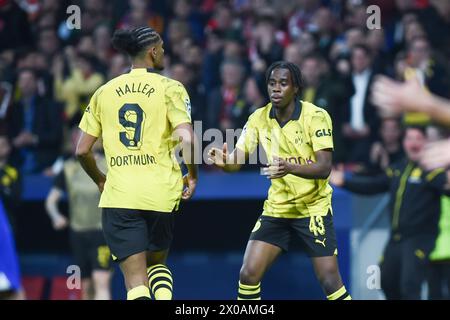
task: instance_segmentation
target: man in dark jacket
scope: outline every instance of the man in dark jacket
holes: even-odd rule
[[[21,98],[17,103],[13,105],[10,111],[8,125],[8,134],[12,142],[13,147],[12,162],[22,173],[37,173],[52,165],[59,154],[62,141],[62,110],[60,106],[53,101],[40,97],[37,93],[37,82],[36,75],[31,69],[24,69],[19,72],[18,81],[18,86],[21,94]]]
[[[368,177],[354,176],[350,178],[344,177],[343,171],[334,171],[329,179],[331,183],[356,193],[370,195],[389,191],[390,197],[389,210],[391,214],[391,232],[390,239],[385,249],[383,259],[381,263],[381,286],[387,299],[421,299],[421,287],[427,276],[428,262],[428,255],[434,247],[438,230],[438,223],[440,215],[440,199],[442,194],[450,194],[449,175],[444,169],[438,169],[428,172],[419,167],[418,162],[422,150],[427,140],[424,129],[417,127],[409,127],[406,131],[403,145],[407,158],[387,168],[384,174],[374,177]]]

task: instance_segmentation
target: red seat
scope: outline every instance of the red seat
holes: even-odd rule
[[[50,300],[80,300],[81,298],[81,289],[69,289],[67,286],[67,277],[57,276],[52,279],[50,295]]]
[[[22,279],[22,285],[25,292],[26,298],[28,300],[39,300],[43,299],[43,293],[45,282],[45,278],[41,276],[23,276]]]

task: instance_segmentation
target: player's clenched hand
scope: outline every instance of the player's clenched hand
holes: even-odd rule
[[[211,148],[208,153],[208,160],[212,162],[215,165],[221,168],[225,168],[226,161],[228,156],[227,143],[224,143],[222,149],[222,150],[218,148]]]
[[[262,169],[263,176],[264,175],[265,175],[270,179],[275,179],[283,177],[291,172],[291,164],[283,159],[278,157],[274,157],[273,161],[269,166]]]
[[[57,214],[52,220],[52,224],[54,229],[58,231],[59,230],[61,230],[67,227],[68,226],[68,222],[67,218],[63,215],[61,214]]]
[[[340,187],[342,187],[344,184],[345,179],[344,174],[344,168],[342,164],[340,165],[338,165],[337,168],[333,168],[331,172],[329,182],[334,185]]]
[[[185,200],[189,200],[194,194],[196,187],[197,183],[197,179],[191,177],[187,174],[183,176],[183,186],[184,184],[182,195],[182,199]]]

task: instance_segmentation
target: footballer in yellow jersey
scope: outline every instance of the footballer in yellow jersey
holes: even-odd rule
[[[226,143],[221,149],[214,148],[209,151],[209,160],[226,171],[236,171],[249,155],[261,144],[266,153],[270,164],[262,170],[271,180],[271,184],[262,214],[254,226],[246,250],[240,274],[238,300],[261,299],[261,281],[266,271],[281,253],[288,250],[290,242],[294,236],[299,237],[306,252],[310,256],[318,279],[328,299],[333,300],[351,299],[342,282],[337,263],[336,237],[332,219],[331,202],[332,190],[328,183],[328,177],[331,171],[333,143],[332,136],[332,122],[326,111],[312,104],[299,99],[302,86],[301,72],[295,64],[281,61],[271,65],[266,74],[268,92],[271,102],[264,107],[257,110],[250,116],[233,152],[228,154]]]
[[[164,67],[163,60],[164,55],[163,42],[159,34],[149,27],[141,27],[130,30],[118,30],[114,33],[112,41],[115,48],[128,54],[132,60],[132,70],[109,81],[94,93],[80,123],[82,134],[76,152],[82,166],[102,192],[99,205],[102,209],[102,223],[104,235],[114,260],[119,262],[124,275],[128,299],[149,299],[151,295],[156,299],[171,299],[173,283],[171,272],[165,264],[169,248],[173,237],[174,217],[181,199],[189,199],[194,193],[197,181],[197,169],[193,162],[194,137],[190,115],[190,102],[187,92],[181,83],[155,73]],[[102,137],[108,169],[106,177],[98,168],[92,155],[91,148],[96,139]],[[180,142],[188,173],[184,178],[175,156],[175,147]]]

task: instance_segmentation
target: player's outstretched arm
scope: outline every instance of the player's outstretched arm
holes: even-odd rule
[[[198,168],[195,162],[195,155],[198,148],[198,142],[192,128],[192,125],[189,123],[182,123],[175,128],[174,133],[174,138],[178,141],[180,141],[182,152],[184,162],[189,172],[183,177],[184,189],[183,187],[182,199],[187,200],[191,198],[194,194],[198,180]]]
[[[440,168],[446,168],[450,167],[450,139],[446,139],[427,144],[424,151],[422,153],[420,163],[424,168],[428,170],[432,170]]]
[[[387,114],[407,112],[420,112],[427,113],[432,119],[441,124],[450,127],[450,101],[439,97],[426,91],[420,84],[417,79],[413,79],[404,83],[398,82],[385,76],[378,76],[375,81],[372,87],[372,91],[371,100],[379,109],[383,113]]]
[[[105,174],[100,171],[97,165],[92,151],[92,147],[96,141],[97,137],[92,136],[84,132],[82,132],[76,148],[76,155],[81,165],[85,171],[97,185],[101,193],[104,187],[104,183],[106,182],[106,178]]]
[[[373,177],[360,176],[354,175],[350,177],[346,177],[343,165],[339,165],[331,171],[329,182],[334,186],[343,188],[354,193],[366,195],[372,195],[380,193],[387,192],[389,188],[390,184],[390,179],[387,174],[381,174],[377,176]]]
[[[222,149],[216,148],[211,148],[208,153],[208,160],[213,164],[227,172],[232,172],[239,171],[243,163],[245,163],[246,157],[246,153],[236,147],[229,155],[228,150],[227,143],[223,143]]]

